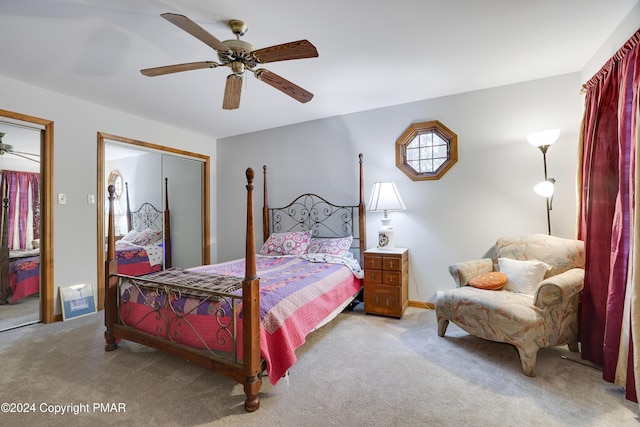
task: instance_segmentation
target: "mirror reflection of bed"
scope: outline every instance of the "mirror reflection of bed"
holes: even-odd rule
[[[155,272],[171,267],[171,248],[168,193],[167,192],[168,180],[165,180],[165,195],[166,205],[164,211],[149,202],[143,202],[140,207],[132,211],[129,196],[129,184],[125,181],[126,217],[126,233],[119,235],[116,244],[116,255],[118,259],[118,273],[133,276],[138,276]]]

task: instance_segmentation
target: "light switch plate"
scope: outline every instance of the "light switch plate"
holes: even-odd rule
[[[67,198],[65,193],[58,193],[58,204],[66,204],[67,202]]]

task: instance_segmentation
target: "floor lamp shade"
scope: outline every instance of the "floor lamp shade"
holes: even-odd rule
[[[383,249],[392,249],[395,247],[394,242],[394,230],[388,217],[388,211],[396,211],[405,210],[406,207],[400,195],[394,182],[376,182],[373,188],[368,206],[368,211],[380,211],[384,212],[378,232],[378,248]]]

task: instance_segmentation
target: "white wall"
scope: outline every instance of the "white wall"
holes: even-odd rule
[[[640,1],[633,8],[625,18],[618,26],[615,30],[597,51],[583,69],[581,74],[583,82],[587,82],[594,74],[598,72],[601,68],[624,44],[634,33],[640,29]]]
[[[336,203],[357,203],[358,153],[364,153],[365,169],[365,203],[375,181],[394,180],[407,206],[407,211],[390,213],[396,232],[396,245],[410,248],[410,300],[431,301],[436,291],[455,286],[446,268],[452,263],[482,257],[499,236],[547,232],[545,201],[531,190],[543,177],[542,153],[525,141],[529,132],[551,128],[561,128],[560,138],[547,153],[549,176],[557,179],[552,215],[552,234],[563,237],[575,238],[576,200],[575,196],[577,143],[582,112],[581,82],[579,72],[540,80],[434,99],[321,120],[218,140],[218,233],[219,261],[242,257],[244,249],[244,169],[249,166],[257,170],[256,215],[260,215],[262,175],[262,164],[268,165],[270,206],[284,205],[302,192],[315,192]],[[438,119],[458,135],[459,160],[441,180],[413,182],[395,167],[395,141],[411,123]],[[381,213],[369,213],[367,219],[367,237],[369,245],[374,247]],[[261,229],[259,224],[256,239],[261,243]]]
[[[67,193],[67,204],[54,206],[54,261],[55,313],[60,314],[57,286],[97,280],[96,205],[87,205],[87,194],[97,194],[97,131],[210,156],[211,162],[211,183],[212,189],[216,171],[216,142],[208,137],[80,100],[0,76],[0,86],[2,93],[0,108],[32,116],[54,121],[54,194]],[[216,223],[216,198],[211,197],[211,222]],[[216,257],[215,240],[212,235],[212,260]]]

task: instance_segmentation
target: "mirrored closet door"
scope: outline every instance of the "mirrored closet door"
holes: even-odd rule
[[[42,127],[18,122],[6,122],[0,117],[0,298],[0,331],[35,323],[41,321],[40,275],[41,227],[41,165],[40,156],[42,140]]]
[[[106,244],[108,217],[108,197],[107,186],[113,184],[116,191],[114,195],[114,223],[116,235],[116,252],[119,274],[140,275],[171,267],[186,268],[209,263],[208,215],[209,197],[207,192],[209,157],[106,134],[99,134],[98,146],[100,178],[98,193],[102,207],[99,212],[98,282],[99,307],[103,306],[104,288],[104,249]],[[146,258],[140,250],[145,245]]]

